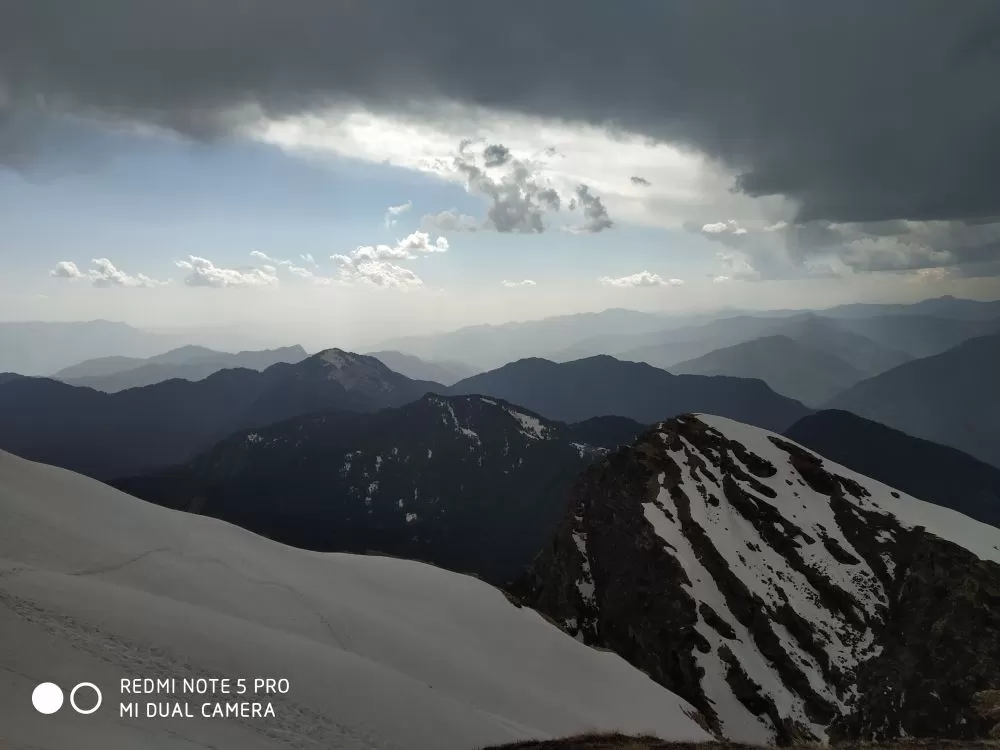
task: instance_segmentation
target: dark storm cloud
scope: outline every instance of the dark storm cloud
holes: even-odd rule
[[[200,136],[224,132],[243,121],[242,106],[254,104],[271,114],[296,113],[337,101],[359,101],[376,110],[406,110],[440,97],[487,106],[616,125],[698,148],[740,173],[739,188],[752,195],[782,194],[797,201],[800,221],[879,222],[902,219],[971,219],[1000,213],[1000,44],[1000,3],[995,0],[746,0],[510,0],[502,10],[467,0],[65,0],[0,0],[0,111],[0,121],[12,122],[20,101],[98,116],[149,121]]]
[[[589,187],[585,185],[579,185],[576,190],[576,197],[570,205],[571,210],[578,207],[582,210],[585,220],[583,224],[574,230],[589,233],[597,233],[613,227],[613,222],[610,218],[601,198],[591,192]]]

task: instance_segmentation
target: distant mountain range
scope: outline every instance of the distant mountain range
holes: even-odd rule
[[[623,432],[622,419],[592,420],[579,428],[547,420],[506,402],[478,396],[427,396],[408,405],[371,414],[332,412],[302,417],[235,434],[185,465],[148,476],[113,481],[118,488],[161,505],[220,518],[286,544],[320,551],[377,552],[427,561],[452,570],[472,573],[501,584],[521,573],[555,529],[564,512],[571,483],[587,464],[645,428],[634,422]]]
[[[392,371],[373,358],[331,349],[294,364],[278,363],[261,372],[247,369],[222,370],[200,381],[174,380],[109,394],[44,378],[11,377],[0,384],[0,447],[22,456],[60,466],[105,480],[181,463],[232,432],[326,409],[338,409],[368,412],[413,401],[429,391],[444,390],[439,384],[412,380]]]
[[[197,381],[223,369],[243,368],[263,370],[277,363],[295,364],[309,356],[301,346],[296,345],[277,349],[228,353],[215,351],[204,347],[186,346],[149,358],[109,357],[86,361],[62,370],[52,377],[72,385],[83,386],[110,393],[153,384],[176,378]]]
[[[664,315],[621,309],[610,309],[597,313],[585,313],[557,316],[538,320],[490,325],[469,326],[445,333],[399,338],[384,342],[380,348],[406,352],[431,361],[447,360],[464,362],[483,369],[495,368],[510,361],[530,357],[547,356],[572,342],[600,334],[620,335],[622,331],[637,333],[657,331],[690,321],[688,316],[676,321]]]
[[[460,380],[476,374],[481,370],[458,361],[427,361],[415,356],[396,351],[384,350],[367,353],[378,359],[391,369],[413,379],[434,381],[446,385],[451,385]]]
[[[498,397],[559,421],[576,422],[600,415],[617,415],[648,424],[664,417],[697,410],[712,412],[778,431],[785,429],[810,411],[802,403],[776,393],[762,381],[728,377],[709,377],[694,375],[675,375],[643,363],[626,362],[607,356],[599,356],[565,363],[558,363],[542,359],[524,359],[461,381],[448,390],[455,394],[480,394]]]
[[[721,319],[701,326],[684,328],[658,334],[655,343],[623,351],[616,355],[622,359],[645,362],[669,370],[676,364],[699,358],[716,350],[760,338],[779,335],[793,340],[801,345],[839,359],[860,372],[863,377],[870,377],[912,359],[909,354],[881,345],[866,337],[844,329],[837,321],[812,314],[805,314],[787,318],[768,318],[746,317]]]
[[[996,386],[1000,369],[1000,333],[969,340],[941,354],[911,362],[859,383],[831,400],[827,408],[846,410],[920,438],[956,448],[994,466],[1000,466],[1000,389]]]
[[[1000,669],[1000,529],[921,501],[833,463],[785,438],[717,416],[687,415],[655,425],[636,442],[591,465],[576,484],[562,524],[519,587],[524,601],[588,644],[612,650],[697,707],[710,729],[731,740],[764,745],[805,745],[822,740],[884,741],[895,737],[985,738],[997,721],[977,709],[976,694],[995,686]]]
[[[907,493],[919,499],[958,511],[974,519],[1000,527],[1000,469],[978,460],[956,449],[914,437],[845,411],[823,410],[803,418],[784,433],[789,438],[852,470]]]
[[[237,349],[257,349],[283,342],[281,337],[269,336],[259,338],[252,333],[260,327],[217,327],[203,325],[198,327],[151,331],[138,328],[119,322],[95,320],[67,322],[33,321],[19,322],[0,322],[0,371],[16,372],[25,375],[47,376],[86,360],[109,357],[148,358],[174,348],[195,344],[230,351]]]
[[[29,375],[47,375],[85,359],[109,355],[140,357],[150,356],[169,348],[173,342],[170,338],[146,332],[121,323],[97,320],[86,322],[0,322],[0,371],[11,371]]]
[[[861,371],[836,356],[799,343],[788,336],[776,335],[764,337],[713,351],[696,359],[672,365],[669,371],[675,374],[718,375],[760,379],[778,393],[794,398],[809,406],[816,407],[863,379]]]

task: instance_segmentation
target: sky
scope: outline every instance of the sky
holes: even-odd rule
[[[616,307],[668,311],[821,307],[856,301],[906,302],[946,294],[984,299],[1000,298],[1000,40],[1000,5],[991,0],[905,0],[828,2],[696,0],[552,0],[544,4],[513,0],[500,7],[450,0],[287,0],[173,0],[13,0],[0,10],[0,320],[81,320],[104,318],[150,327],[248,325],[322,328],[347,344],[386,336]]]

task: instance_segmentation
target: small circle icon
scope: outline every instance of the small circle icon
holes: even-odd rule
[[[62,707],[64,700],[64,695],[62,689],[56,684],[49,682],[45,682],[36,686],[32,694],[32,703],[35,709],[41,714],[50,715],[55,713]]]
[[[94,713],[100,708],[103,698],[102,692],[95,684],[88,682],[83,682],[76,685],[72,690],[70,694],[70,703],[73,709],[78,713],[84,715],[89,715]],[[84,709],[78,706],[76,700],[77,692],[82,688],[90,688],[96,695],[96,702],[90,709]]]

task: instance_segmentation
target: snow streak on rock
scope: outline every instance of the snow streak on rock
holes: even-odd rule
[[[777,435],[720,417],[688,415],[657,425],[632,447],[613,454],[581,479],[563,529],[535,564],[527,599],[588,642],[613,649],[695,704],[718,733],[731,739],[761,743],[828,739],[831,733],[887,737],[907,734],[903,721],[914,721],[900,701],[871,709],[874,676],[886,668],[885,648],[910,650],[909,660],[931,659],[936,651],[926,643],[906,644],[892,633],[906,597],[924,607],[931,587],[922,576],[915,584],[904,578],[926,555],[939,568],[945,558],[969,567],[971,577],[1000,587],[1000,530],[905,495],[834,464]],[[975,736],[962,728],[970,707],[955,707],[954,736]],[[972,583],[971,606],[990,602],[989,587]],[[983,662],[968,643],[955,659],[967,658],[984,676]],[[1000,628],[999,616],[983,627]],[[1000,637],[994,629],[988,643]]]

